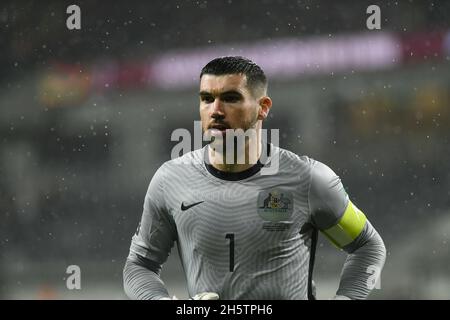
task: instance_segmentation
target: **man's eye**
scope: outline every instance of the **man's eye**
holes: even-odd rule
[[[233,103],[238,102],[240,99],[240,97],[236,96],[227,96],[229,97],[224,97],[223,100],[224,102]]]
[[[214,102],[214,98],[210,96],[203,96],[201,99],[202,101],[206,103],[210,103]]]

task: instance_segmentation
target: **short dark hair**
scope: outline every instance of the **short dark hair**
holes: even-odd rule
[[[263,70],[255,63],[249,59],[241,56],[227,56],[223,57],[216,58],[207,63],[202,69],[200,75],[200,80],[204,74],[216,75],[218,76],[222,75],[235,74],[242,74],[246,75],[247,81],[247,85],[252,92],[254,93],[257,88],[267,89],[267,79]]]

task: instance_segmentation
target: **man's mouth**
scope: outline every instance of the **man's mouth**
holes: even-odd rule
[[[213,124],[209,126],[209,129],[221,131],[223,134],[228,129],[230,129],[227,125],[221,124]]]

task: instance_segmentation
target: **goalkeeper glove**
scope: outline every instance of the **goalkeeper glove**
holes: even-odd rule
[[[211,292],[204,292],[196,294],[194,297],[190,298],[193,300],[219,300],[219,296],[217,293]]]
[[[159,299],[160,300],[180,300],[174,295],[172,298],[168,297],[164,297]]]
[[[201,292],[203,293],[196,294],[194,297],[190,298],[190,300],[219,300],[219,296],[217,293],[209,292]],[[180,300],[175,296],[171,297],[173,298],[168,297],[164,297],[159,300]]]
[[[331,299],[334,300],[350,300],[352,299],[346,296],[340,295],[336,295]]]

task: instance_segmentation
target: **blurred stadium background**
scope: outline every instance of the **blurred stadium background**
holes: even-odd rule
[[[69,31],[66,27],[68,1],[2,1],[0,8],[0,225],[0,299],[123,299],[122,270],[132,236],[137,226],[147,185],[158,166],[170,157],[171,148],[177,143],[170,140],[171,132],[178,127],[193,131],[193,121],[198,119],[197,85],[199,69],[212,57],[233,54],[250,56],[268,72],[274,106],[266,128],[280,128],[280,146],[327,163],[340,175],[354,203],[363,209],[384,239],[388,255],[379,290],[374,290],[371,299],[450,299],[449,249],[450,233],[450,1],[226,1],[203,1],[127,2],[75,1],[81,8],[81,31]],[[315,277],[319,298],[326,299],[334,295],[345,254],[336,250],[321,236],[316,260]],[[175,247],[162,275],[172,294],[186,298],[183,273]],[[366,9],[372,3],[381,7],[381,30],[368,31],[366,27]],[[65,270],[70,264],[81,267],[81,290],[67,290]]]

